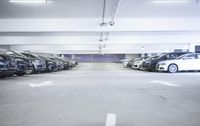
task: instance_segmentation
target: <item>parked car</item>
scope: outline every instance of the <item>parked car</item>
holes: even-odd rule
[[[126,59],[128,60],[124,60],[123,64],[122,62],[123,67],[127,68],[131,67],[131,63],[135,60],[133,59]]]
[[[53,72],[58,70],[57,64],[56,61],[49,58],[45,56],[39,55],[37,56],[41,58],[44,60],[45,60],[46,64],[46,72]],[[37,55],[36,53],[35,55]]]
[[[72,67],[70,67],[70,62],[64,58],[58,57],[58,59],[62,61],[64,64],[64,70],[66,70]]]
[[[131,60],[131,58],[125,58],[123,59],[122,59],[118,60],[120,59],[116,60],[116,63],[121,63]]]
[[[4,77],[12,75],[16,72],[17,68],[16,66],[15,59],[13,56],[7,55],[0,52],[0,77]]]
[[[142,69],[143,70],[152,71],[156,71],[156,67],[157,63],[162,61],[175,59],[180,56],[186,54],[190,52],[171,52],[173,53],[168,53],[162,54],[156,58],[150,59],[143,62],[141,70]]]
[[[159,62],[157,65],[157,70],[160,71],[166,71],[172,73],[174,73],[180,71],[190,71],[195,70],[200,71],[200,53],[188,53],[190,54],[186,54],[179,57],[173,60],[168,60]]]
[[[134,60],[135,61],[131,64],[131,68],[135,69],[139,69],[140,68],[143,61],[149,58],[148,56],[144,56],[146,57],[142,57]]]
[[[57,65],[58,70],[64,70],[64,62],[61,61],[58,57],[52,56],[46,56],[52,60],[54,60],[56,63],[56,67]]]
[[[62,59],[69,62],[69,67],[72,68],[77,66],[78,65],[78,61],[71,59],[70,59],[66,57],[62,57],[64,58],[60,58]]]
[[[30,59],[32,63],[33,69],[31,72],[31,73],[44,72],[45,72],[47,67],[46,68],[46,63],[44,59],[41,58],[37,55],[29,53],[21,53],[26,56]]]
[[[160,56],[152,56],[144,60],[141,64],[139,68],[140,70],[144,70],[144,67],[146,67],[147,63],[148,60],[152,60],[158,58]]]
[[[17,69],[15,74],[19,76],[21,76],[27,73],[28,72],[32,71],[33,70],[32,63],[30,59],[23,55],[10,50],[6,50],[2,49],[4,50],[0,50],[0,52],[4,54],[9,55],[15,58],[15,61]]]

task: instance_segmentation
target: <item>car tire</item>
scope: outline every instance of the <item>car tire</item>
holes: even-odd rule
[[[171,73],[176,73],[178,70],[178,66],[175,64],[170,64],[168,67],[168,72]]]
[[[33,67],[32,72],[31,70],[30,74],[36,74],[37,72],[34,65],[31,67]]]
[[[18,76],[22,76],[26,74],[24,73],[22,73],[20,72],[15,74]]]

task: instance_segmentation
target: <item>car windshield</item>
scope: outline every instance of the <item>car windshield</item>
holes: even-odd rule
[[[160,56],[154,56],[150,57],[145,59],[146,60],[150,60],[158,58]]]
[[[184,58],[185,56],[186,55],[182,55],[176,58],[177,59],[179,60]]]
[[[164,53],[160,55],[155,58],[152,59],[159,59],[167,55],[168,54]]]
[[[5,50],[0,50],[0,52],[1,52],[8,55],[15,55],[15,53],[11,51]]]
[[[3,61],[4,59],[1,55],[0,57],[0,61]]]

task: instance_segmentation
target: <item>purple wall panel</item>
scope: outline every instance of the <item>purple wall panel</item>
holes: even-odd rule
[[[78,60],[80,62],[95,62],[99,63],[97,62],[101,63],[110,62],[110,63],[112,62],[116,62],[116,60],[124,59],[125,58],[125,54],[107,54],[103,55],[93,54],[75,54],[75,56]],[[64,54],[65,57],[72,58],[72,55],[70,54]]]
[[[107,54],[103,55],[93,54],[78,54],[80,55],[75,55],[77,58],[78,56],[79,62],[101,62],[99,63],[108,62],[116,62],[117,58],[119,60],[125,58],[125,55],[123,54]]]

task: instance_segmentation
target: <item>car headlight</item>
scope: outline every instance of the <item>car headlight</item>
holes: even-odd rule
[[[52,62],[48,62],[48,64],[55,64]]]
[[[146,61],[146,64],[151,64],[151,61]]]

